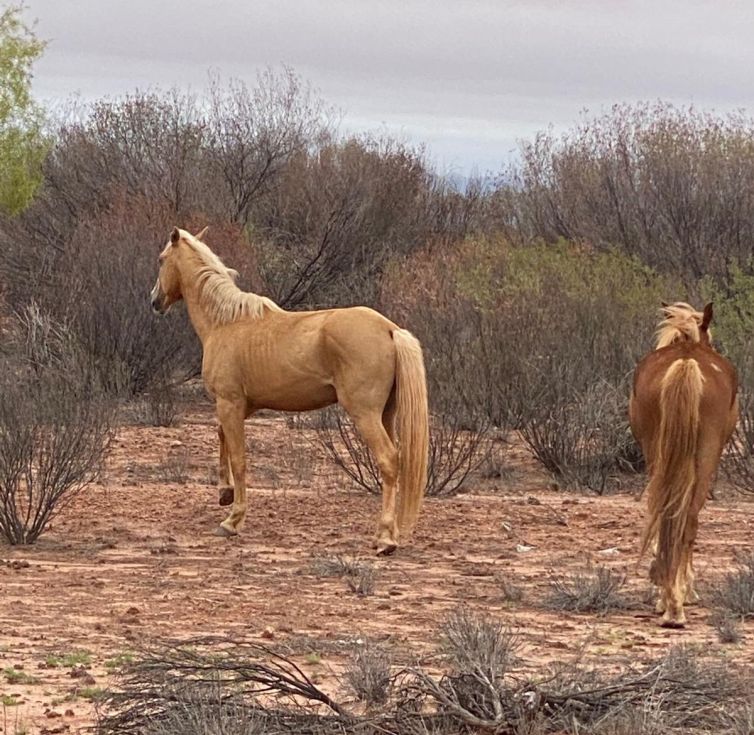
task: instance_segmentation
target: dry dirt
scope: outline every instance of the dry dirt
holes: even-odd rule
[[[404,659],[431,653],[442,616],[461,604],[497,617],[519,629],[523,641],[522,666],[541,673],[546,664],[577,656],[615,668],[654,655],[677,642],[698,642],[715,649],[720,646],[705,604],[688,608],[689,626],[683,632],[660,629],[647,601],[646,561],[635,567],[643,506],[626,493],[605,498],[553,491],[520,449],[509,451],[504,479],[472,483],[467,493],[448,499],[427,501],[413,542],[389,559],[373,559],[370,545],[378,506],[378,498],[357,492],[313,450],[307,429],[291,428],[283,417],[266,416],[248,421],[251,509],[243,535],[227,541],[211,534],[223,516],[213,484],[217,440],[210,410],[195,409],[174,428],[127,427],[120,431],[109,457],[105,482],[85,489],[57,518],[35,547],[0,547],[0,733],[83,733],[94,720],[94,699],[140,645],[167,637],[230,635],[286,647],[312,677],[337,698],[345,696],[337,675],[347,658],[348,643],[358,637],[380,640]],[[549,612],[542,607],[553,575],[579,569],[589,561],[625,570],[635,609],[605,616]],[[750,503],[715,500],[703,512],[697,548],[697,570],[701,586],[730,568],[735,550],[751,548],[753,519]],[[315,556],[334,555],[373,561],[378,572],[375,593],[363,598],[351,592],[343,579],[320,577],[311,568]],[[754,623],[747,623],[742,644],[725,646],[729,658],[754,664]],[[512,603],[505,590],[512,585],[523,589],[523,600]],[[22,677],[7,675],[10,668],[22,672]]]

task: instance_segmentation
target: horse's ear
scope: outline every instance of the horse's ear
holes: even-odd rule
[[[661,301],[661,306],[663,309],[669,307],[667,306],[671,305],[664,301]]]
[[[226,270],[231,279],[235,282],[239,279],[240,275],[238,271],[234,269],[230,268],[227,268]]]
[[[713,306],[712,302],[705,305],[703,312],[703,317],[702,322],[700,328],[703,331],[708,331],[709,326],[711,322],[713,315]]]
[[[180,230],[176,227],[175,226],[173,230],[171,233],[170,239],[172,244],[176,246],[179,241],[181,236],[180,234]]]
[[[208,226],[205,226],[201,231],[194,236],[196,240],[203,240],[203,239],[206,234],[208,230]]]

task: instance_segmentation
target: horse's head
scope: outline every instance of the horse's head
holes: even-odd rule
[[[159,270],[156,282],[151,292],[150,299],[153,310],[160,315],[166,313],[170,306],[183,298],[181,275],[179,264],[182,254],[182,249],[186,247],[186,237],[192,237],[186,232],[174,226],[169,240],[159,256]],[[208,228],[205,227],[201,232],[193,237],[198,240],[202,239]]]
[[[687,303],[681,302],[670,304],[663,302],[661,311],[664,318],[660,324],[657,335],[657,349],[681,341],[697,342],[707,346],[711,346],[711,336],[710,325],[713,314],[712,303],[708,303],[700,313]]]

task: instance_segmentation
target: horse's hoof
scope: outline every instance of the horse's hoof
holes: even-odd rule
[[[685,629],[685,621],[681,621],[669,619],[663,619],[660,624],[661,627],[668,629]]]
[[[230,538],[238,535],[238,531],[227,529],[224,525],[219,525],[214,533],[215,536],[225,538]]]
[[[220,490],[218,501],[220,506],[228,506],[232,504],[234,500],[234,489],[230,487],[225,487]]]
[[[377,556],[390,556],[395,552],[397,548],[397,544],[393,543],[380,543],[377,548]]]

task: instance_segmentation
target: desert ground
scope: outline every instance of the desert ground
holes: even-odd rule
[[[292,428],[282,415],[265,414],[247,422],[250,510],[243,535],[229,540],[212,535],[225,510],[217,506],[215,424],[209,405],[187,408],[174,428],[127,426],[117,432],[101,483],[87,488],[63,509],[36,545],[27,548],[0,546],[0,733],[80,733],[93,724],[98,695],[115,682],[118,668],[153,640],[215,635],[261,641],[285,651],[329,694],[348,699],[339,676],[354,644],[370,638],[392,651],[398,664],[431,655],[442,618],[460,604],[500,619],[520,633],[522,669],[541,673],[549,664],[575,658],[616,669],[663,651],[676,642],[693,642],[720,649],[707,600],[687,609],[689,624],[685,630],[662,630],[651,606],[646,559],[637,565],[643,505],[634,498],[638,483],[618,494],[602,497],[557,490],[515,442],[504,450],[501,476],[470,481],[462,495],[426,501],[415,536],[391,558],[374,558],[371,545],[379,499],[358,490],[324,459],[312,441],[310,428]],[[754,517],[751,504],[722,492],[703,511],[696,553],[697,576],[702,590],[733,565],[735,550],[751,548]],[[630,608],[603,616],[552,611],[545,605],[553,577],[582,569],[589,562],[625,571]],[[376,574],[373,594],[357,595],[342,578],[321,575],[316,560],[335,557],[372,563]],[[754,664],[754,622],[748,622],[741,643],[724,646],[728,658]]]

